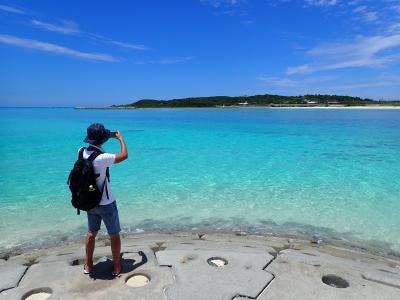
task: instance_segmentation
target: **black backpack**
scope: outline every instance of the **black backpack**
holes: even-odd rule
[[[99,205],[105,188],[108,197],[108,192],[106,184],[106,180],[109,180],[109,169],[106,170],[106,177],[103,184],[103,188],[101,190],[97,187],[96,178],[100,176],[100,174],[95,174],[93,166],[93,160],[103,153],[97,148],[89,147],[88,150],[94,152],[86,159],[83,158],[84,147],[79,150],[78,159],[75,163],[74,166],[69,175],[67,183],[68,184],[72,194],[71,204],[77,209],[77,214],[80,214],[80,210],[87,211]]]

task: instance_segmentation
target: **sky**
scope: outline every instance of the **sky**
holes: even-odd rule
[[[400,0],[202,0],[62,1],[44,0],[38,1],[0,0],[0,106],[97,106],[131,103],[140,99],[169,99],[187,97],[221,95],[237,96],[260,94],[298,95],[319,93],[356,96],[388,100],[400,99]]]

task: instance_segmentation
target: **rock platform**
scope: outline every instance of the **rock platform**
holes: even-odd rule
[[[122,257],[123,271],[119,277],[115,278],[111,275],[112,265],[110,249],[108,240],[97,241],[95,253],[95,267],[90,275],[83,275],[84,251],[84,243],[72,243],[56,247],[29,251],[0,261],[0,299],[14,300],[63,299],[67,300],[92,299],[121,299],[144,300],[173,299],[182,300],[257,299],[261,300],[304,299],[344,299],[348,300],[359,299],[389,300],[400,299],[400,259],[396,257],[384,257],[358,249],[350,249],[328,244],[317,245],[305,240],[271,236],[260,236],[241,234],[222,234],[216,233],[204,234],[183,233],[179,234],[146,234],[128,235],[122,239]]]

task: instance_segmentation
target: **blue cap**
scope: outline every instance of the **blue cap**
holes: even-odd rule
[[[87,135],[85,139],[84,140],[85,143],[94,144],[102,144],[108,140],[109,138],[110,130],[106,129],[103,124],[99,123],[94,123],[87,128]]]

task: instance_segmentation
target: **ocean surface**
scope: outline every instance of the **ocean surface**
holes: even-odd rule
[[[311,234],[378,245],[400,251],[400,110],[234,109],[148,109],[126,110],[76,110],[67,109],[0,109],[1,164],[0,169],[0,250],[68,240],[84,235],[86,230],[86,214],[77,215],[70,203],[70,193],[66,182],[89,124],[102,121],[109,129],[119,129],[125,137],[129,152],[129,160],[111,168],[111,184],[117,199],[123,232],[140,232],[188,230],[247,230],[260,233],[275,232]],[[109,152],[119,152],[118,140],[109,140],[103,147]]]

